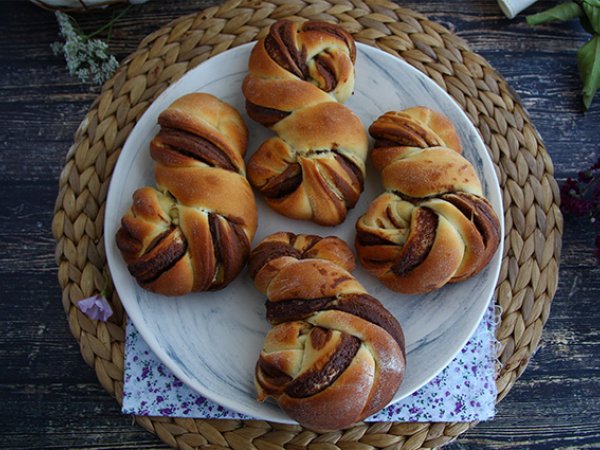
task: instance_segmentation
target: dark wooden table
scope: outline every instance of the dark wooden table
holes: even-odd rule
[[[0,212],[0,284],[2,288],[0,326],[0,445],[4,448],[127,448],[131,449],[163,447],[159,440],[121,415],[117,403],[101,387],[94,372],[81,358],[78,345],[70,333],[61,304],[54,255],[55,244],[50,229],[60,172],[73,134],[99,90],[68,76],[64,62],[52,54],[49,44],[57,39],[57,24],[52,14],[24,1],[1,1],[0,8],[0,184],[3,190]],[[449,447],[456,449],[497,449],[600,448],[600,269],[592,255],[593,239],[600,230],[584,220],[566,219],[559,287],[540,347],[523,376],[498,407],[496,420],[479,424]],[[575,52],[587,36],[576,22],[532,28],[525,23],[523,15],[511,22],[503,16],[494,0],[436,1],[404,1],[402,5],[421,11],[457,33],[501,73],[520,96],[546,144],[560,182],[600,156],[600,95],[589,112],[582,111]],[[131,10],[114,28],[111,49],[120,59],[132,52],[143,37],[174,18],[217,3],[212,0],[166,2],[155,0]],[[108,11],[77,17],[86,31],[96,29],[111,16]],[[541,1],[530,9],[535,12],[553,5],[554,1]]]

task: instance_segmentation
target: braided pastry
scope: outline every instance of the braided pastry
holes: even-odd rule
[[[132,206],[122,219],[121,226],[117,233],[116,242],[132,274],[141,286],[149,290],[167,295],[183,295],[192,291],[216,290],[224,287],[234,279],[245,264],[257,226],[257,210],[252,190],[245,177],[244,156],[247,143],[247,129],[239,113],[232,107],[209,94],[189,94],[178,99],[159,115],[158,119],[161,129],[151,142],[151,155],[155,162],[155,176],[158,189],[143,187],[134,193]]]
[[[312,220],[321,225],[337,225],[345,219],[348,209],[354,207],[363,189],[368,141],[366,132],[358,117],[347,108],[338,103],[347,100],[352,93],[354,84],[355,45],[351,35],[335,25],[322,22],[307,22],[300,24],[288,21],[279,21],[272,26],[267,36],[259,41],[253,49],[249,61],[249,70],[242,87],[249,116],[256,121],[274,130],[278,136],[266,140],[251,157],[248,164],[248,176],[252,185],[260,191],[269,205],[278,212],[291,218]]]
[[[267,295],[267,318],[273,326],[267,335],[256,367],[255,380],[260,402],[269,396],[276,399],[280,407],[291,417],[304,426],[316,429],[338,429],[346,427],[378,411],[390,402],[403,379],[405,366],[405,349],[403,332],[398,322],[379,301],[367,294],[359,282],[348,272],[354,268],[354,257],[347,245],[338,238],[301,235],[281,232],[271,235],[253,250],[250,257],[249,268],[257,288]]]
[[[374,200],[365,214],[358,219],[356,226],[357,233],[355,245],[362,264],[392,290],[404,293],[425,293],[441,287],[446,283],[462,281],[480,272],[490,261],[500,242],[500,222],[491,205],[483,196],[480,182],[472,165],[460,155],[461,147],[456,130],[445,116],[423,107],[414,107],[401,112],[388,112],[374,122],[368,131],[376,140],[372,156],[375,167],[380,171],[386,192]]]

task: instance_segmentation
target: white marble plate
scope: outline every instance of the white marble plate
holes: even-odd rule
[[[158,97],[144,114],[130,134],[116,165],[107,199],[105,221],[105,239],[107,258],[114,283],[129,317],[156,355],[185,383],[202,395],[230,409],[261,419],[291,423],[273,402],[256,403],[253,372],[263,339],[269,328],[264,316],[264,297],[256,291],[246,269],[227,289],[213,293],[198,293],[179,298],[168,298],[140,289],[128,272],[114,241],[121,217],[129,209],[133,190],[145,185],[154,185],[152,163],[148,150],[150,141],[159,129],[156,123],[159,113],[178,97],[191,92],[210,92],[244,112],[244,100],[240,90],[252,44],[248,44],[215,56],[189,72]],[[443,369],[467,341],[482,317],[495,286],[499,271],[502,250],[499,249],[489,266],[476,277],[424,296],[403,296],[388,290],[358,266],[354,273],[372,295],[378,298],[398,318],[406,334],[407,348],[407,368],[405,380],[394,398],[394,402],[412,393]],[[355,95],[346,103],[367,126],[382,113],[423,104],[448,115],[459,131],[466,158],[473,163],[482,181],[485,192],[498,214],[502,218],[501,196],[493,165],[477,131],[455,102],[431,80],[401,60],[376,49],[358,44]],[[285,218],[271,211],[257,195],[259,225],[254,245],[271,233],[282,230],[323,235],[334,234],[353,244],[355,222],[382,189],[378,175],[369,163],[365,190],[358,204],[342,225],[331,228]],[[249,155],[272,133],[254,122],[243,113],[250,130]]]

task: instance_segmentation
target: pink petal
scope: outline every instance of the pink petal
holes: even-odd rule
[[[98,294],[78,301],[77,306],[85,315],[94,320],[98,320],[106,322],[113,314],[113,310],[105,297]]]

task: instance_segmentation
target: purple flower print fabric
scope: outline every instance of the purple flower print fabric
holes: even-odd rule
[[[496,362],[495,319],[494,306],[490,307],[473,335],[452,362],[420,390],[368,418],[367,422],[397,421],[416,422],[464,422],[488,420],[493,418],[495,411],[496,387],[495,380]],[[127,327],[122,413],[128,414],[195,418],[246,419],[251,418],[234,411],[230,411],[194,392],[175,377],[154,355],[129,320]]]

